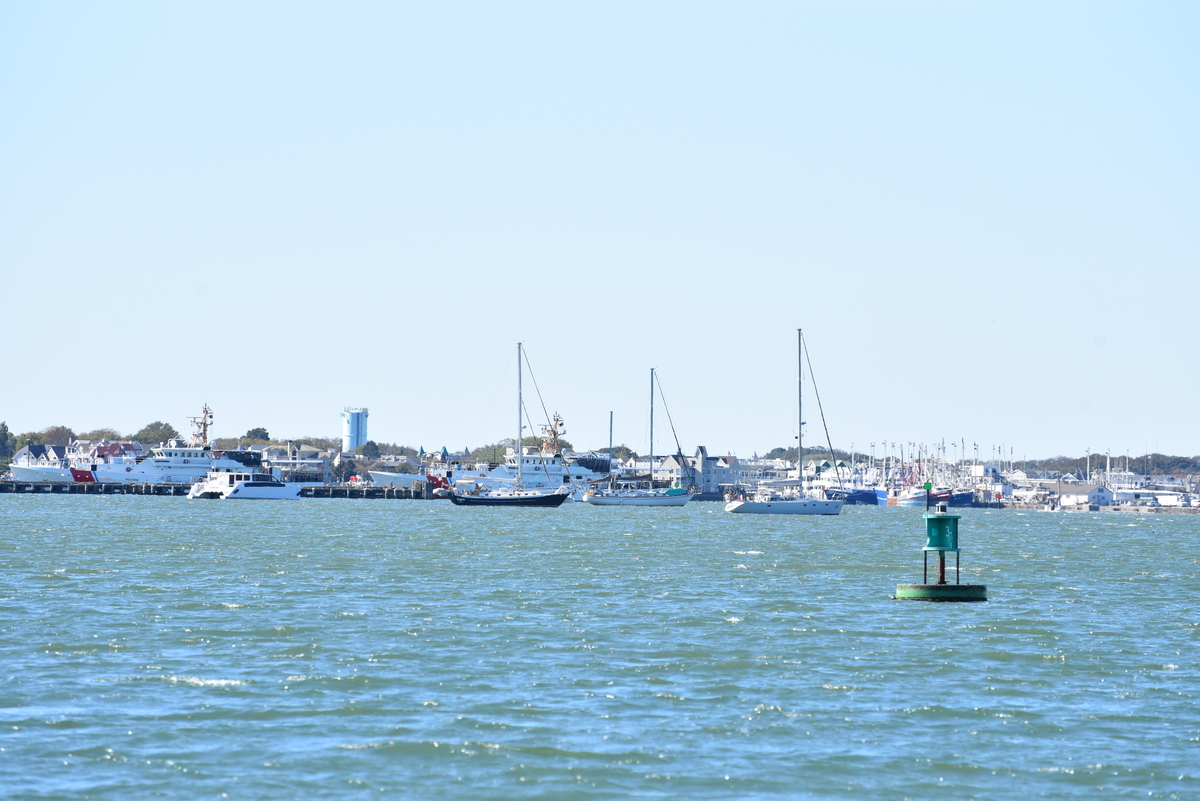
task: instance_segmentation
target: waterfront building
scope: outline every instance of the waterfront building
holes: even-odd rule
[[[1052,485],[1045,485],[1045,488],[1058,497],[1059,504],[1064,506],[1079,505],[1089,505],[1108,506],[1113,504],[1114,494],[1111,489],[1100,484],[1093,484],[1060,482]]]

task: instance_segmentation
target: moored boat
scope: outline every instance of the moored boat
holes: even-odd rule
[[[913,487],[900,493],[896,498],[895,506],[914,507],[925,507],[934,508],[940,503],[944,503],[951,507],[968,507],[972,505],[974,494],[971,490],[956,490],[946,487],[935,487],[927,491],[921,487]]]
[[[559,507],[570,497],[566,487],[550,492],[539,489],[493,489],[471,488],[465,485],[470,482],[460,482],[448,491],[448,497],[453,504],[459,506],[545,507]]]
[[[825,497],[829,500],[841,500],[847,505],[878,505],[878,497],[875,489],[855,489],[845,490],[833,488],[826,488]]]
[[[807,497],[805,493],[803,462],[804,447],[803,440],[803,362],[804,348],[802,331],[798,329],[798,395],[797,458],[795,479],[759,483],[751,494],[731,492],[724,508],[726,512],[744,514],[839,515],[845,502],[841,499]]]
[[[512,486],[503,488],[487,487],[475,481],[458,482],[450,488],[447,494],[452,503],[458,506],[489,506],[546,508],[559,506],[570,497],[570,486],[527,488],[523,482],[525,458],[517,458],[517,475]],[[524,361],[522,343],[517,342],[517,368],[518,428],[514,442],[517,453],[524,453],[521,444],[524,427],[524,415],[522,387]]]
[[[653,488],[654,458],[653,452],[654,436],[655,369],[651,368],[649,428],[650,434],[648,465],[647,488],[618,488],[602,489],[594,486],[584,494],[582,500],[586,503],[599,506],[633,506],[678,507],[684,506],[693,498],[688,490],[680,487],[661,489]]]
[[[630,489],[602,490],[590,490],[583,495],[583,502],[599,506],[647,506],[676,507],[685,506],[693,496],[684,488],[670,488],[662,490]]]
[[[193,499],[299,499],[302,485],[298,483],[286,483],[270,473],[219,472],[214,470],[192,486],[187,497]]]
[[[840,514],[844,502],[840,500],[809,498],[796,495],[791,495],[768,488],[761,488],[750,497],[736,497],[725,505],[725,512],[745,514],[835,515]]]
[[[137,443],[104,443],[88,450],[40,446],[27,449],[38,458],[13,463],[14,478],[25,481],[59,481],[84,483],[167,484],[192,484],[214,471],[248,472],[259,468],[263,461],[260,453],[253,451],[213,451],[208,439],[208,429],[212,419],[211,409],[205,404],[201,416],[191,420],[195,430],[187,443],[177,438],[161,444],[147,453]]]

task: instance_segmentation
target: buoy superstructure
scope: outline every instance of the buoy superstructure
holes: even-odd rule
[[[960,580],[960,552],[958,540],[958,522],[962,516],[948,513],[948,503],[938,503],[934,514],[925,514],[927,542],[923,549],[924,568],[922,584],[898,584],[895,599],[943,602],[971,602],[987,600],[986,585],[962,584]],[[955,553],[955,583],[949,583],[946,579],[946,554]],[[937,554],[937,582],[932,584],[928,582],[929,564],[928,556],[932,552]]]

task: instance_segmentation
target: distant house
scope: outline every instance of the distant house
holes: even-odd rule
[[[68,450],[67,446],[43,445],[31,445],[22,448],[14,455],[13,464],[30,467],[60,467],[65,466],[65,461],[68,455]]]
[[[405,466],[415,471],[419,471],[423,466],[422,462],[418,458],[404,454],[388,454],[381,456],[380,461],[386,465]],[[467,457],[463,455],[462,459],[465,464]]]
[[[724,485],[731,485],[737,483],[744,469],[735,455],[709,456],[706,446],[699,446],[694,456],[685,458],[691,475],[691,479],[701,492],[707,494],[721,493]]]
[[[1064,506],[1077,505],[1091,505],[1108,506],[1113,504],[1115,494],[1108,488],[1100,484],[1070,483],[1063,481],[1055,484],[1044,485],[1044,489],[1057,496],[1060,504]]]
[[[999,467],[995,465],[985,464],[975,464],[969,466],[969,472],[972,478],[981,481],[999,481],[1001,478],[1001,473]]]

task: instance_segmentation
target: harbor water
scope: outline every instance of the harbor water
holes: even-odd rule
[[[443,502],[330,500],[207,502],[161,497],[4,495],[0,501],[0,796],[7,798],[348,798],[384,795],[413,798],[1181,798],[1200,798],[1200,520],[1187,516],[961,510],[962,580],[989,585],[989,603],[933,604],[890,600],[897,583],[920,581],[925,530],[920,509],[848,507],[837,517],[739,516],[702,501],[677,509],[564,506],[559,509],[458,508]]]

